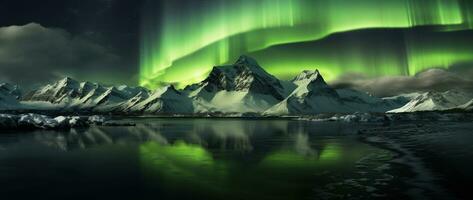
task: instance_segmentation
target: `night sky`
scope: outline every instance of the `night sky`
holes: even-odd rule
[[[38,1],[16,0],[0,0],[0,82],[10,82],[28,88],[67,76],[78,79],[111,84],[141,85],[153,89],[162,85],[174,84],[180,87],[202,80],[213,66],[231,63],[241,54],[247,54],[256,58],[264,68],[281,79],[290,79],[304,69],[319,69],[327,80],[337,87],[351,87],[367,91],[381,96],[423,90],[444,90],[454,88],[471,89],[473,73],[473,2],[465,0],[428,1],[424,0],[395,0],[389,1],[367,0],[346,1],[342,0],[204,0],[199,1],[183,0],[161,0],[157,1],[137,0],[46,0]]]
[[[102,82],[107,83],[136,85],[138,80],[139,62],[139,46],[141,0],[80,0],[43,0],[39,1],[21,0],[0,0],[0,27],[21,26],[15,37],[6,35],[5,31],[0,32],[0,51],[4,50],[10,42],[10,48],[15,50],[9,54],[10,58],[0,54],[0,76],[1,82],[10,82],[22,85],[40,84],[66,76],[71,76],[78,79]],[[71,56],[71,52],[82,55]],[[25,60],[12,61],[11,59],[23,59]]]

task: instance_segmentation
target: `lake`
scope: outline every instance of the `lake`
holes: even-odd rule
[[[362,139],[358,133],[360,129],[382,126],[377,124],[358,125],[336,122],[316,122],[279,119],[247,119],[149,118],[129,118],[118,120],[124,122],[133,121],[137,126],[120,126],[112,127],[98,126],[82,129],[73,129],[69,131],[36,131],[30,132],[4,131],[0,136],[0,194],[3,199],[184,199],[385,199],[404,199],[410,197],[412,191],[421,193],[423,190],[410,190],[414,186],[406,182],[406,178],[413,176],[412,166],[392,161],[399,158],[402,153]]]

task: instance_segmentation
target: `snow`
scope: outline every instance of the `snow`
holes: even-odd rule
[[[235,64],[217,67],[214,67],[208,78],[200,83],[187,87],[184,92],[193,100],[194,112],[199,113],[212,112],[235,113],[262,112],[284,99],[295,87],[293,83],[278,80],[277,78],[268,73],[252,58],[245,56],[241,56]]]
[[[49,129],[53,129],[59,127],[59,123],[58,121],[54,119],[44,115],[34,114],[23,114],[25,115],[20,115],[20,119],[18,121],[18,125],[19,127],[30,128]]]
[[[31,113],[26,114],[15,115],[5,114],[0,114],[0,129],[64,129],[86,127],[90,124],[102,124],[108,121],[104,116],[92,116],[88,117],[72,116],[60,116],[54,117]]]
[[[217,110],[222,112],[233,113],[258,112],[262,112],[278,102],[273,96],[269,95],[253,93],[248,92],[232,91],[227,91],[223,90],[225,91],[220,91],[215,94],[207,106],[212,109]]]
[[[176,113],[174,114],[183,113],[193,113],[192,103],[190,98],[178,91],[172,86],[165,86],[167,87],[160,88],[156,90],[151,94],[149,98],[147,98],[142,101],[138,102],[134,105],[129,106],[129,110],[133,112],[140,112],[149,114],[168,113]]]
[[[0,84],[0,110],[21,110],[26,112],[43,111],[52,111],[89,113],[148,114],[188,114],[199,113],[235,115],[261,113],[265,115],[308,115],[324,113],[343,113],[366,112],[382,113],[387,112],[407,112],[455,109],[472,110],[473,94],[468,94],[454,90],[441,93],[436,92],[403,94],[395,97],[379,98],[366,93],[350,89],[333,89],[325,82],[323,77],[318,70],[305,70],[290,81],[284,81],[278,79],[264,70],[254,59],[247,56],[241,56],[234,64],[214,67],[208,77],[200,83],[191,85],[182,90],[178,90],[171,86],[161,87],[152,92],[142,87],[132,87],[124,85],[116,86],[107,86],[90,82],[79,82],[67,77],[54,83],[48,84],[26,95],[19,101],[21,94],[16,86],[5,84]]]
[[[292,80],[293,83],[298,86],[305,85],[307,85],[314,80],[318,78],[321,76],[318,70],[304,70]]]
[[[404,106],[400,108],[389,111],[391,113],[413,112],[424,111],[439,111],[452,109],[457,108],[467,103],[473,98],[473,95],[465,92],[458,91],[452,90],[453,91],[439,92],[428,92],[421,94],[414,98]]]
[[[5,114],[0,114],[0,128],[6,129],[10,129],[15,128],[18,126],[18,121],[19,117],[15,115]]]
[[[94,110],[98,112],[109,112],[114,110],[125,102],[134,97],[139,95],[146,98],[149,95],[147,89],[139,87],[119,86],[118,87],[101,85],[97,83],[85,82],[79,82],[70,78],[65,78],[55,83],[49,84],[25,96],[24,101],[29,102],[49,102],[65,109],[77,109],[88,110],[86,109]]]
[[[59,117],[55,117],[54,119],[57,123],[61,125],[65,125],[68,124],[68,118],[64,116],[57,116]]]
[[[263,113],[265,115],[276,115],[309,114],[332,113],[368,112],[385,112],[397,106],[401,107],[401,105],[394,103],[357,91],[349,89],[345,89],[335,90],[326,84],[322,76],[318,70],[312,71],[308,71],[304,71],[293,79],[294,83],[297,87],[288,97]]]

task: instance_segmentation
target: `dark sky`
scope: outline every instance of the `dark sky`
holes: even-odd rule
[[[156,8],[156,12],[162,11],[160,5],[161,0],[0,0],[0,83],[7,82],[19,85],[27,90],[46,83],[68,76],[83,81],[91,81],[109,84],[119,84],[138,85],[141,17],[145,1],[152,2],[152,6]],[[419,85],[429,90],[440,85],[471,85],[473,71],[469,65],[468,72],[461,71],[463,73],[433,71],[418,77],[409,77],[401,79],[369,79],[362,77],[355,79],[343,79],[338,85],[351,85],[355,88],[377,93],[372,85],[379,85],[381,90],[385,90],[386,86],[395,84],[407,87],[406,85]],[[175,0],[176,5],[181,6],[186,5],[187,9],[193,10],[200,6],[204,0]],[[160,21],[160,13],[151,13],[156,22]],[[382,37],[389,37],[397,32],[390,32]],[[428,84],[433,80],[439,80],[436,85]],[[451,80],[460,80],[464,82],[453,84]],[[470,77],[466,81],[462,78],[458,74]],[[181,16],[186,12],[175,14]],[[400,81],[407,84],[399,84]],[[419,90],[416,86],[413,90]]]
[[[6,27],[14,25],[22,26],[34,23],[41,26],[20,29],[26,36],[19,38],[0,38],[0,45],[11,43],[11,48],[23,46],[22,50],[41,51],[37,45],[31,43],[45,42],[45,51],[49,51],[48,47],[68,48],[65,50],[58,49],[50,53],[51,57],[63,57],[60,52],[82,52],[93,47],[99,53],[105,53],[113,58],[114,62],[104,61],[90,64],[86,63],[86,67],[98,69],[95,77],[89,77],[81,73],[80,66],[47,66],[51,65],[67,65],[70,60],[53,62],[25,63],[25,61],[10,63],[0,61],[0,78],[2,83],[6,81],[24,85],[29,85],[41,80],[53,79],[63,75],[72,76],[78,78],[86,78],[99,79],[104,82],[115,83],[119,80],[127,84],[136,84],[136,77],[131,76],[137,74],[138,66],[140,18],[140,11],[143,0],[24,0],[0,0],[0,27]],[[64,45],[52,45],[60,42],[54,41],[46,41],[47,39],[56,40],[58,31],[64,38]],[[25,51],[16,54],[12,53],[7,55],[15,58],[24,56],[31,57],[31,55],[25,55]],[[85,55],[71,60],[99,57],[101,55]],[[110,69],[127,73],[104,73]],[[21,78],[17,76],[25,73],[32,74],[27,78]],[[15,69],[8,68],[14,65],[21,65]],[[66,70],[63,74],[63,67],[72,69]],[[53,75],[46,74],[48,69]],[[10,51],[4,45],[4,51]],[[55,69],[60,73],[54,75]],[[39,80],[34,79],[37,74]],[[124,74],[129,77],[120,77]]]

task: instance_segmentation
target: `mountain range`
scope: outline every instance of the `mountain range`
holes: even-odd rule
[[[153,91],[142,87],[116,86],[107,86],[96,83],[86,82],[79,82],[70,78],[65,78],[56,82],[43,86],[24,95],[19,91],[17,86],[6,84],[0,84],[0,110],[48,110],[64,112],[130,114],[161,114],[165,115],[180,114],[190,115],[211,113],[232,114],[254,113],[272,116],[291,115],[306,115],[326,113],[383,112],[410,112],[436,110],[446,110],[456,108],[471,110],[473,102],[473,96],[459,91],[449,91],[442,93],[433,92],[403,95],[387,98],[380,98],[372,96],[366,93],[350,89],[334,89],[326,83],[321,73],[317,70],[307,70],[302,72],[290,81],[280,80],[267,72],[252,58],[242,55],[234,64],[214,67],[206,79],[198,83],[188,86],[181,90],[177,89],[171,85],[159,88]]]
[[[456,90],[449,90],[451,91],[439,92],[430,92],[422,93],[415,95],[409,95],[411,100],[406,104],[400,108],[389,111],[389,112],[394,113],[414,112],[427,111],[443,111],[455,109],[459,109],[463,110],[470,111],[473,100],[473,94],[468,93]]]

